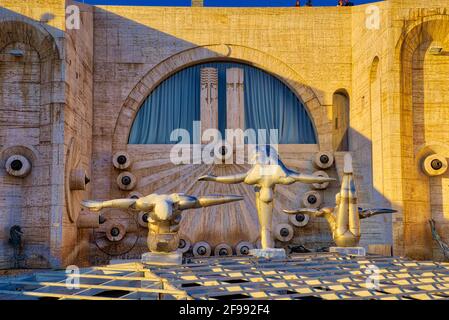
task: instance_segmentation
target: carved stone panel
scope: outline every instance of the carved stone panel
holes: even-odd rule
[[[245,129],[244,116],[244,73],[243,69],[239,68],[229,68],[226,72],[226,83],[227,119],[227,129]]]
[[[218,76],[216,68],[201,68],[201,86],[200,101],[201,119],[201,123],[202,133],[208,129],[218,129]]]

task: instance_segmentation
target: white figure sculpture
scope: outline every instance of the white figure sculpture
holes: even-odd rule
[[[392,213],[397,211],[392,209],[363,209],[358,207],[357,202],[357,197],[355,184],[353,176],[352,158],[349,153],[345,155],[343,179],[340,192],[336,196],[336,203],[335,207],[325,207],[320,209],[302,208],[295,210],[282,210],[286,213],[291,214],[299,214],[297,213],[309,214],[316,217],[323,217],[327,220],[331,230],[334,241],[340,247],[356,247],[359,242],[361,234],[360,227],[360,219],[367,218],[379,214]]]
[[[316,176],[305,174],[301,174],[288,168],[283,164],[274,148],[267,146],[258,146],[253,157],[254,163],[250,170],[245,173],[235,175],[218,177],[211,175],[206,175],[198,178],[199,181],[213,181],[228,184],[244,183],[248,185],[253,185],[256,196],[256,204],[260,227],[260,231],[261,245],[263,249],[274,248],[274,243],[272,225],[272,216],[275,186],[278,184],[289,185],[296,182],[309,183],[325,183],[336,179]]]
[[[169,253],[174,251],[178,248],[179,238],[178,231],[182,216],[182,212],[185,210],[205,207],[223,204],[241,200],[244,197],[233,195],[211,195],[196,197],[180,193],[168,194],[151,194],[147,196],[136,199],[129,198],[104,201],[92,201],[90,200],[82,201],[81,205],[93,211],[99,211],[105,208],[112,208],[147,212],[149,213],[148,222],[149,229],[147,242],[150,251],[155,252]]]

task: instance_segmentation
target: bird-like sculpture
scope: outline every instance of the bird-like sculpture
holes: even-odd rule
[[[148,247],[151,252],[160,252],[167,253],[175,251],[178,247],[179,239],[178,233],[182,216],[182,212],[185,210],[213,206],[243,200],[243,197],[235,195],[211,195],[196,197],[180,193],[175,193],[171,194],[152,194],[136,199],[127,198],[123,199],[117,199],[106,201],[94,201],[90,200],[82,201],[82,206],[96,212],[106,208],[112,208],[137,211],[142,211],[148,213],[148,223],[149,229],[147,241]]]
[[[357,200],[356,188],[353,176],[352,159],[351,155],[348,153],[345,158],[343,179],[340,192],[336,196],[336,203],[335,207],[325,207],[320,209],[304,208],[293,210],[282,210],[288,214],[308,214],[315,217],[324,217],[327,221],[330,227],[334,241],[340,247],[354,247],[358,245],[361,236],[360,225],[360,219],[368,218],[375,215],[396,212],[396,210],[383,208],[365,209],[358,207]]]
[[[315,183],[323,183],[332,181],[336,179],[298,173],[288,168],[282,163],[277,152],[272,146],[257,146],[252,159],[252,166],[249,171],[245,173],[227,176],[221,176],[207,175],[199,177],[197,181],[211,181],[229,184],[243,183],[254,186],[256,198],[256,205],[260,227],[260,237],[262,249],[274,248],[274,243],[272,227],[272,218],[274,195],[276,184],[289,185],[298,182],[306,183],[310,184]]]

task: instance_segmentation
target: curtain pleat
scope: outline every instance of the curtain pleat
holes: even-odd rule
[[[129,144],[167,144],[178,142],[169,140],[172,130],[180,128],[185,129],[192,135],[193,129],[193,121],[200,121],[200,69],[206,67],[213,67],[218,69],[218,103],[219,129],[223,136],[226,128],[226,69],[236,67],[244,69],[244,85],[245,129],[266,129],[269,135],[269,129],[278,129],[279,143],[284,144],[316,144],[316,137],[312,123],[303,104],[290,89],[277,78],[261,70],[248,65],[237,63],[217,62],[197,65],[181,70],[161,83],[149,96],[145,101],[138,112],[130,133]],[[268,142],[268,135],[265,140]]]

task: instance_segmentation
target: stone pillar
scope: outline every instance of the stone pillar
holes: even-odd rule
[[[226,83],[227,115],[227,129],[245,129],[244,114],[244,74],[243,69],[239,68],[229,68],[226,72]]]
[[[201,78],[200,82],[201,90],[200,97],[201,127],[202,133],[208,129],[218,129],[218,74],[216,68],[201,68]]]

